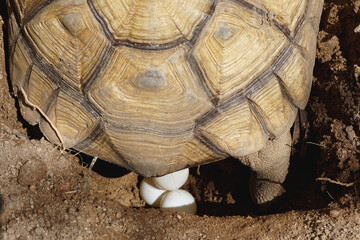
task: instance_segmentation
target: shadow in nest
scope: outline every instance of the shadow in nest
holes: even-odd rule
[[[217,162],[190,169],[190,176],[188,181],[184,187],[187,190],[194,196],[198,204],[198,215],[223,216],[233,216],[237,215],[246,216],[253,210],[248,187],[249,184],[250,168],[243,166],[237,159],[230,158]]]
[[[130,173],[130,171],[120,166],[103,160],[98,158],[95,163],[91,169],[93,171],[104,177],[111,178],[116,178],[121,177],[129,173]],[[77,154],[77,155],[79,159],[79,163],[84,166],[88,168],[89,168],[94,158],[95,157],[82,153]]]

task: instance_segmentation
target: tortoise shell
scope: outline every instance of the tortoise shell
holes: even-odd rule
[[[224,159],[229,156],[237,158],[260,150],[269,138],[279,137],[292,126],[298,108],[305,108],[311,88],[317,34],[322,1],[315,0],[92,0],[9,0],[10,70],[14,91],[20,98],[23,117],[32,124],[39,124],[41,130],[50,141],[120,165],[146,176],[158,176],[187,167]]]

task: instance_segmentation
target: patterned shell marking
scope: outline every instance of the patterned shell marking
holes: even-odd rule
[[[270,137],[279,137],[292,126],[298,108],[304,108],[309,97],[315,54],[315,47],[322,2],[317,0],[76,0],[9,0],[11,75],[14,88],[21,100],[21,109],[24,116],[31,124],[39,124],[41,130],[50,141],[121,165],[145,176],[161,175],[187,167],[223,159],[229,156],[240,157],[260,150]]]

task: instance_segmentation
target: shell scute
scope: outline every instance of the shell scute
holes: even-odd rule
[[[225,152],[234,157],[240,157],[260,150],[267,140],[268,136],[264,131],[259,120],[251,109],[247,100],[243,96],[241,101],[237,101],[229,107],[220,110],[207,122],[198,127],[199,129],[207,139],[215,143]]]
[[[259,75],[270,67],[274,59],[290,42],[282,32],[270,25],[263,22],[258,16],[248,9],[234,2],[229,2],[225,1],[218,4],[214,14],[218,17],[212,19],[199,37],[192,53],[198,62],[204,76],[213,93],[218,95],[220,101],[228,98],[238,91],[245,88]]]
[[[79,90],[86,80],[90,77],[96,66],[101,59],[106,49],[110,46],[105,36],[101,34],[101,30],[99,25],[93,17],[91,12],[82,1],[75,1],[65,0],[55,2],[42,9],[25,27],[25,35],[39,59],[51,65],[51,68],[70,86]]]
[[[198,32],[197,27],[207,20],[216,0],[184,0],[180,1],[164,0],[160,1],[156,0],[140,0],[136,1],[132,0],[90,0],[89,2],[94,14],[102,25],[108,37],[116,44],[126,43],[136,46],[145,44],[155,47],[158,45],[166,45],[176,43],[179,39],[184,38],[189,41],[196,36]]]

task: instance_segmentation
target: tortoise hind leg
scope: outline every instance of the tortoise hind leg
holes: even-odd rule
[[[287,131],[281,136],[273,140],[268,140],[265,147],[260,151],[241,158],[240,161],[251,168],[252,172],[250,180],[250,193],[253,200],[257,205],[266,207],[268,205],[272,203],[285,192],[285,190],[282,185],[288,172],[289,163],[291,151],[291,138],[290,131]]]

